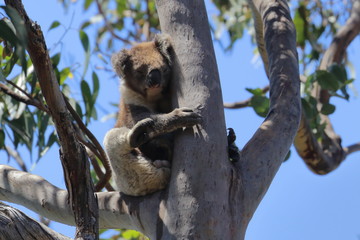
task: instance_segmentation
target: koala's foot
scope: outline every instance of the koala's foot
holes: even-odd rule
[[[170,162],[166,160],[155,160],[153,163],[153,164],[156,168],[160,168],[164,167],[166,168],[170,168]]]
[[[154,120],[150,118],[146,118],[136,123],[129,133],[128,134],[128,140],[131,147],[134,148],[138,147],[151,139],[151,134],[154,130]]]
[[[240,151],[236,145],[235,143],[236,137],[235,131],[231,128],[228,128],[229,132],[227,137],[228,143],[228,152],[229,160],[232,162],[236,162],[240,160]]]

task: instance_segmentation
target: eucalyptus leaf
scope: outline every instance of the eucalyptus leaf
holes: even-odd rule
[[[252,97],[250,101],[250,106],[252,106],[254,110],[258,115],[262,117],[266,117],[267,114],[269,109],[269,100],[267,97],[263,96],[260,96],[256,95]]]
[[[340,84],[336,76],[333,74],[327,71],[323,70],[317,70],[315,73],[315,81],[317,81],[322,88],[325,89],[329,90],[336,91],[340,88]]]
[[[335,112],[336,107],[335,106],[335,105],[328,103],[327,104],[323,104],[322,108],[321,109],[321,113],[325,115],[329,115]]]
[[[53,21],[48,30],[48,31],[52,29],[56,28],[61,25],[59,21]]]

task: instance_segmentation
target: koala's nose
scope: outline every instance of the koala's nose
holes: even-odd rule
[[[161,84],[161,74],[159,70],[157,69],[151,71],[150,72],[147,77],[149,87],[156,87]]]

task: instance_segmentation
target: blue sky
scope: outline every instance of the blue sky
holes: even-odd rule
[[[246,240],[260,240],[264,239],[277,240],[337,240],[341,239],[356,240],[360,239],[360,153],[355,153],[346,159],[336,171],[324,176],[319,176],[312,173],[292,148],[292,154],[290,159],[282,165],[271,186],[256,212],[249,226],[246,236]],[[249,37],[245,36],[243,40],[236,43],[234,49],[230,52],[224,53],[216,43],[215,48],[221,80],[224,102],[230,102],[247,99],[250,95],[246,92],[245,87],[253,88],[267,86],[267,81],[261,64],[252,63],[254,46],[251,45]],[[25,7],[30,17],[39,24],[44,32],[48,47],[52,48],[64,31],[61,27],[53,31],[46,32],[53,20],[58,20],[68,27],[73,15],[72,28],[65,36],[63,40],[64,44],[58,46],[55,52],[61,51],[63,56],[60,64],[67,66],[77,62],[82,64],[84,57],[77,30],[81,22],[86,16],[78,5],[72,6],[66,14],[60,4],[54,0],[38,0],[36,1],[24,1]],[[332,99],[332,103],[337,107],[335,114],[331,116],[336,132],[342,136],[344,146],[358,142],[360,130],[360,98],[350,90],[351,94],[350,103],[340,99]],[[251,108],[239,110],[225,110],[227,126],[235,129],[237,134],[237,143],[239,147],[243,146],[253,134],[262,121]],[[64,184],[58,151],[55,147],[46,155],[34,169],[33,173],[38,174],[58,186],[64,188]],[[99,73],[101,84],[100,93],[97,103],[99,118],[117,109],[109,105],[119,100],[117,81]],[[358,36],[349,48],[349,57],[355,67],[356,73],[360,73],[360,40]],[[108,129],[113,126],[114,120],[104,122],[98,121],[90,125],[90,129],[100,141]],[[64,234],[73,237],[75,228],[65,226],[61,224],[52,223],[51,227]],[[360,89],[360,83],[355,81],[354,90]],[[80,80],[75,78],[71,84],[77,86]],[[5,156],[0,153],[0,162],[4,163]],[[80,98],[82,93],[75,91],[74,95]],[[28,154],[24,151],[22,155],[25,159]],[[210,8],[209,15],[213,14],[214,10]]]

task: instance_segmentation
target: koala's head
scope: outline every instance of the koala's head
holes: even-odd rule
[[[118,53],[113,55],[111,61],[116,72],[122,79],[125,82],[126,86],[142,95],[146,98],[162,93],[167,87],[171,78],[171,73],[173,50],[170,37],[164,34],[160,34],[155,37],[154,41],[141,43],[128,50],[124,49]]]

